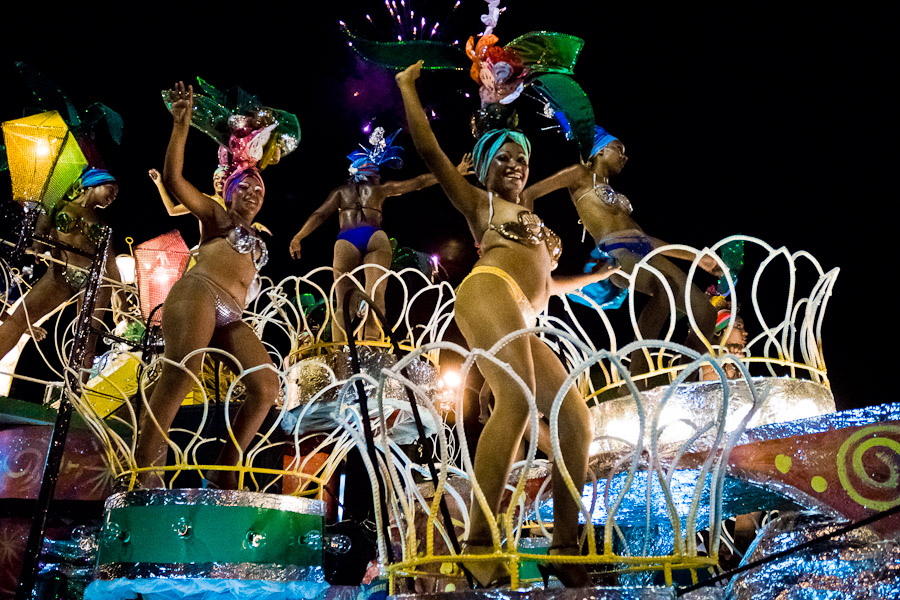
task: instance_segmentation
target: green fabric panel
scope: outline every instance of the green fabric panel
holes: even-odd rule
[[[568,34],[541,31],[528,33],[515,39],[503,48],[515,51],[523,61],[531,73],[559,73],[571,75],[580,52],[584,45],[584,41],[580,38]]]
[[[358,37],[345,28],[344,30],[355,52],[365,59],[387,68],[402,70],[420,60],[424,61],[423,68],[435,70],[469,70],[471,63],[463,48],[440,42],[423,40],[388,42],[377,42]]]
[[[255,507],[232,507],[197,505],[172,505],[168,506],[139,506],[114,509],[107,514],[104,534],[111,523],[118,525],[129,538],[127,542],[102,535],[98,555],[98,564],[143,562],[150,563],[254,563],[307,566],[319,566],[322,561],[322,550],[298,543],[298,538],[312,531],[323,533],[323,517]],[[175,524],[183,518],[191,524],[191,535],[183,539],[177,534]],[[247,535],[250,531],[265,534],[265,541],[255,548],[248,543]]]
[[[582,160],[587,160],[593,145],[595,120],[593,109],[587,95],[579,85],[567,75],[552,73],[547,73],[535,77],[530,80],[530,85],[537,92],[556,110],[564,113],[570,123]]]

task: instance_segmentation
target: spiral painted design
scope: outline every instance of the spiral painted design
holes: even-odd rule
[[[871,510],[882,511],[900,505],[900,438],[900,427],[892,424],[866,427],[854,433],[842,444],[837,454],[837,471],[842,487],[855,502]],[[863,461],[864,456],[870,452],[874,453],[875,459],[886,467],[889,475],[882,480],[876,480],[866,471]],[[856,484],[864,490],[860,491]]]

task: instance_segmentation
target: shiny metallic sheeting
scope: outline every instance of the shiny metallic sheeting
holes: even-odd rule
[[[847,427],[870,425],[874,423],[889,421],[900,421],[900,403],[892,403],[849,410],[801,419],[784,423],[774,423],[747,430],[737,443],[742,444],[788,438],[796,435],[821,433]]]
[[[565,588],[555,587],[548,589],[517,590],[503,589],[473,590],[419,594],[399,594],[391,596],[392,600],[675,600],[675,594],[671,588],[654,586],[642,587]],[[699,595],[688,595],[683,597],[691,600],[722,600],[721,590],[704,591]]]
[[[650,443],[650,427],[655,414],[659,413],[662,401],[666,401],[659,420],[660,432],[659,440],[660,446],[674,445],[690,437],[694,430],[687,422],[698,426],[717,421],[724,396],[722,383],[718,380],[679,385],[673,392],[670,386],[662,386],[642,393],[641,398],[646,420],[643,437],[645,448]],[[751,379],[756,392],[762,399],[762,405],[747,425],[747,429],[775,422],[790,421],[813,415],[829,414],[835,410],[833,395],[829,389],[812,381],[783,378],[760,377]],[[621,452],[627,449],[624,443],[604,438],[608,436],[623,438],[634,444],[637,440],[640,427],[635,399],[631,395],[600,403],[591,408],[594,437],[591,454]],[[746,380],[728,380],[729,403],[726,418],[726,431],[734,430],[752,406],[753,398]],[[716,435],[714,427],[692,445],[693,452],[708,448]]]
[[[655,473],[650,475],[649,511],[648,506],[647,486],[648,476],[646,471],[638,471],[635,475],[615,516],[615,522],[623,531],[632,554],[643,555],[642,549],[645,529],[649,528],[650,546],[646,555],[662,555],[670,553],[673,547],[672,526],[665,496]],[[722,493],[722,516],[726,518],[758,510],[769,510],[781,508],[790,503],[780,496],[752,483],[731,477],[725,477]],[[699,469],[679,469],[674,472],[668,490],[674,509],[680,518],[681,534],[685,533],[686,521],[698,483]],[[608,517],[604,497],[608,489],[610,504],[621,494],[626,482],[627,474],[620,472],[609,480],[601,479],[597,482],[597,496],[591,516],[592,524],[604,525]],[[704,482],[697,514],[697,530],[707,528],[710,510],[709,495],[709,479]],[[547,495],[536,509],[544,522],[553,522],[553,499]],[[584,490],[582,502],[587,508],[594,502],[592,485],[589,481]],[[537,519],[537,514],[533,511],[526,516],[530,519]],[[584,522],[584,515],[579,515],[580,522]]]
[[[172,490],[157,488],[116,493],[107,499],[104,507],[107,512],[116,509],[137,506],[189,505],[250,507],[325,517],[325,503],[319,500],[274,494],[241,491],[185,488]]]
[[[870,531],[860,528],[833,539],[821,542],[812,547],[735,576],[727,587],[727,598],[737,600],[773,600],[787,598],[826,598],[839,597],[843,600],[900,598],[900,541],[882,541]],[[817,513],[801,512],[786,514],[768,523],[751,546],[742,565],[825,535],[847,523]]]
[[[284,582],[298,581],[325,582],[322,566],[303,566],[253,563],[113,563],[99,565],[95,571],[97,579],[104,580],[148,578],[153,579],[162,578],[169,579],[180,578],[237,579],[260,580]]]
[[[349,349],[345,348],[339,351],[301,360],[289,369],[286,401],[288,411],[310,402],[315,395],[333,383],[346,380],[354,374],[351,364]],[[369,346],[358,346],[361,372],[377,379],[383,369],[391,369],[398,361],[389,349]],[[406,374],[410,381],[424,388],[433,399],[438,389],[438,373],[433,364],[424,360],[417,360],[406,366]],[[395,379],[388,379],[385,384],[385,397],[407,400],[407,394],[404,387]],[[322,402],[337,401],[339,388],[335,388],[322,396],[318,401]]]

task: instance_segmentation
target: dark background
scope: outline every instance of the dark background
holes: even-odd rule
[[[888,187],[888,154],[897,140],[895,92],[896,55],[888,15],[840,4],[733,4],[533,2],[510,0],[495,32],[503,44],[528,31],[546,29],[578,35],[587,41],[574,74],[594,104],[597,122],[624,141],[630,161],[613,184],[635,204],[634,217],[650,235],[703,248],[734,232],[760,237],[774,247],[810,251],[826,270],[842,269],[822,329],[824,353],[839,409],[890,401],[884,383],[892,346],[883,342],[896,330],[889,300],[893,260],[885,260],[893,236],[895,187]],[[303,260],[292,263],[286,246],[307,217],[347,175],[345,155],[364,139],[360,127],[371,121],[390,130],[402,125],[402,111],[391,73],[360,61],[347,46],[337,24],[340,18],[363,37],[391,39],[389,18],[381,0],[366,2],[249,3],[234,9],[212,4],[74,5],[66,15],[29,7],[7,10],[2,42],[0,120],[16,119],[33,100],[12,63],[22,59],[57,84],[79,109],[99,100],[119,112],[125,120],[124,142],[115,147],[102,132],[97,138],[104,161],[122,185],[118,201],[106,212],[121,253],[126,235],[139,243],[178,226],[189,244],[197,242],[197,227],[190,217],[168,218],[146,173],[150,167],[161,168],[171,122],[159,93],[174,82],[201,76],[222,90],[238,84],[272,106],[297,113],[303,136],[299,149],[265,173],[268,196],[258,219],[274,232],[266,274],[275,279],[330,263],[337,221],[333,218],[305,241]],[[454,284],[476,259],[465,223],[436,188],[388,202],[384,226],[402,245],[440,254]],[[419,89],[425,103],[436,112],[435,130],[451,159],[472,147],[468,118],[477,105],[475,85],[464,72],[425,73]],[[538,113],[541,105],[528,99],[517,102],[522,124],[533,140],[532,182],[576,161],[576,152]],[[572,206],[562,191],[536,208],[566,242],[563,270],[577,270],[588,253]],[[413,2],[418,13],[441,21],[447,42],[481,32],[482,1],[467,0],[454,12],[450,1]],[[189,141],[186,174],[201,190],[210,190],[217,146],[194,129]],[[397,138],[408,149],[405,169],[386,177],[412,177],[424,171],[407,135]],[[742,300],[749,296],[750,278],[738,282]],[[8,196],[8,175],[0,183]]]

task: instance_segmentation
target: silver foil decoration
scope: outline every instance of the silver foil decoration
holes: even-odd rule
[[[188,505],[249,507],[260,508],[320,516],[325,516],[325,503],[319,500],[283,495],[241,491],[185,488],[173,489],[154,488],[150,489],[116,493],[108,498],[105,504],[105,511],[134,506]]]
[[[763,399],[762,405],[747,425],[748,429],[772,423],[778,423],[834,412],[835,408],[833,395],[830,390],[812,381],[784,378],[757,377],[752,379],[752,384]],[[665,454],[667,447],[674,448],[693,433],[696,427],[716,421],[723,399],[723,388],[720,380],[681,384],[667,401],[660,417],[659,451]],[[626,444],[610,438],[622,438],[633,444],[638,440],[639,428],[635,398],[631,395],[600,403],[591,408],[594,437],[591,454],[609,454],[614,456],[627,449]],[[747,380],[729,380],[727,384],[729,393],[729,403],[726,418],[726,432],[735,429],[743,417],[751,410],[753,400]],[[650,443],[650,423],[671,390],[670,386],[663,386],[641,393],[641,399],[646,418],[646,425],[643,435],[645,447]],[[708,448],[715,433],[712,429],[692,445],[691,450],[695,452]]]
[[[347,379],[354,374],[351,367],[349,349],[337,351],[299,361],[288,370],[285,402],[289,411],[282,422],[283,429],[292,433],[300,420],[298,434],[303,435],[310,432],[330,431],[340,427],[340,414],[342,407],[338,399]],[[361,372],[377,380],[384,369],[391,369],[398,360],[388,349],[360,345],[359,350]],[[438,401],[439,385],[437,369],[429,361],[417,360],[406,366],[406,373],[410,381],[418,386],[434,401]],[[383,402],[386,411],[404,411],[410,414],[407,391],[396,378],[388,377],[385,383]],[[411,443],[419,437],[411,417],[394,421],[388,433],[393,442],[401,445]],[[427,434],[432,435],[438,431],[440,425],[434,422],[428,410],[422,410],[421,415]],[[368,405],[372,420],[378,417],[377,403],[370,401]],[[366,385],[370,400],[376,397],[377,389]],[[355,402],[356,394],[354,390],[351,395]],[[417,403],[422,404],[423,400],[419,398]]]
[[[866,528],[860,528],[746,572],[737,574],[728,585],[726,597],[730,600],[762,600],[838,598],[842,600],[900,599],[900,544],[897,540],[884,542]],[[801,512],[784,514],[765,526],[747,552],[742,565],[830,533],[847,523],[822,514]]]
[[[96,578],[101,580],[151,578],[172,578],[191,579],[195,578],[263,580],[281,582],[303,581],[316,582],[325,582],[322,566],[306,566],[247,563],[111,563],[99,565],[95,571]]]
[[[630,541],[629,531],[642,538],[645,527],[649,526],[653,531],[650,555],[669,554],[673,548],[672,527],[663,492],[655,474],[651,472],[650,506],[649,523],[647,511],[647,471],[638,471],[635,475],[622,503],[615,515],[615,521]],[[759,510],[770,510],[794,505],[781,496],[749,482],[726,476],[722,494],[722,513],[725,518]],[[674,472],[669,489],[675,509],[681,520],[681,533],[684,534],[687,515],[690,509],[699,474],[698,469],[679,469]],[[604,496],[608,489],[610,498],[614,499],[622,492],[628,473],[617,473],[611,480],[601,479],[597,480],[597,498],[590,520],[596,525],[604,525],[608,517]],[[697,514],[698,529],[707,528],[710,509],[709,502],[709,479],[703,486],[702,498]],[[553,522],[553,501],[551,497],[545,496],[537,510],[529,513],[528,518],[535,519],[539,513],[544,522]],[[594,492],[592,484],[588,481],[581,500],[586,507],[591,506]],[[632,547],[630,552],[640,554],[639,548]],[[585,518],[581,515],[578,520],[583,523]]]
[[[669,587],[647,586],[645,587],[618,587],[572,588],[554,587],[546,590],[538,588],[527,590],[498,589],[478,590],[463,589],[459,590],[433,593],[396,594],[390,598],[394,600],[675,600],[675,592]],[[721,589],[711,588],[682,596],[687,600],[723,600]]]
[[[837,412],[785,422],[773,423],[747,430],[738,441],[738,445],[788,438],[793,436],[819,433],[849,427],[870,425],[874,423],[889,421],[900,421],[900,403],[892,403]]]
[[[288,370],[289,383],[285,401],[288,411],[310,402],[316,394],[335,382],[345,381],[355,373],[351,367],[349,348],[344,347],[341,351],[324,354],[299,361]],[[398,361],[389,349],[369,346],[358,346],[361,372],[376,379],[383,369],[391,369]],[[408,365],[406,370],[410,380],[428,391],[432,399],[437,389],[438,377],[436,368],[429,361],[419,360]],[[390,379],[385,386],[385,397],[403,400],[408,399],[404,387],[394,379]],[[318,402],[337,402],[338,387],[319,398]]]

